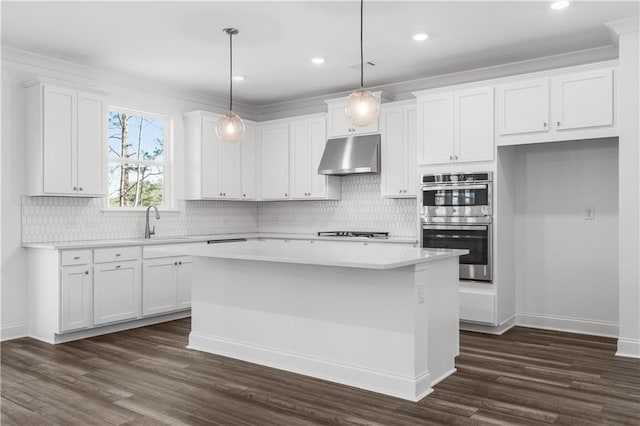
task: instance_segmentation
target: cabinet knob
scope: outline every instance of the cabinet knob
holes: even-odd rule
[[[399,193],[402,193],[404,191],[401,189],[400,188]]]
[[[454,155],[454,160],[457,160],[458,158],[458,156],[456,155]]]
[[[74,256],[74,260],[79,260],[80,258],[80,256]]]
[[[179,260],[178,265],[182,265],[182,262],[180,261]]]
[[[226,193],[222,193],[224,194],[222,195],[226,197]]]
[[[73,188],[74,191],[77,191],[77,187],[75,185]]]
[[[174,261],[174,266],[177,266],[178,264],[177,260],[175,263]]]
[[[115,255],[116,257],[120,257],[121,255],[121,253],[116,253]]]
[[[89,271],[87,269],[84,273],[85,275],[89,275]]]
[[[121,267],[121,265],[116,265],[115,267],[116,269],[120,269]]]
[[[560,121],[557,121],[557,127],[560,127],[561,125]]]
[[[543,124],[544,129],[545,128],[547,128],[547,124],[545,121]]]
[[[246,194],[241,195],[244,197],[246,197]]]
[[[284,196],[287,197],[288,197],[288,193],[285,193]]]
[[[83,188],[81,187],[77,188],[80,190],[78,191],[83,191]]]
[[[453,160],[453,156],[451,154],[449,157],[449,160]]]

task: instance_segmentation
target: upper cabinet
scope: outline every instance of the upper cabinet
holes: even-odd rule
[[[253,123],[246,123],[247,129],[244,139],[240,142],[232,144],[227,143],[218,138],[215,129],[219,115],[202,111],[196,111],[184,114],[186,135],[185,142],[186,159],[187,163],[185,168],[186,180],[186,199],[222,199],[233,200],[248,199],[247,192],[255,196],[255,180],[243,181],[243,177],[250,179],[256,175],[243,175],[243,152],[249,152],[255,143],[255,129]],[[246,164],[253,169],[256,165]],[[243,149],[244,143],[250,146]]]
[[[241,185],[242,194],[241,197],[242,200],[257,200],[256,183],[257,151],[256,147],[258,135],[257,127],[255,123],[245,122],[245,135],[243,140],[241,143],[241,160],[242,164],[241,171],[242,172]]]
[[[416,197],[418,180],[416,154],[417,156],[417,115],[415,102],[403,102],[383,104],[380,119],[382,165],[381,170],[381,193],[384,198],[399,198]]]
[[[28,166],[28,195],[74,196],[99,197],[106,195],[104,154],[106,149],[107,119],[105,96],[101,94],[39,82],[26,87],[26,126]]]
[[[508,145],[617,136],[614,106],[615,98],[614,71],[611,67],[556,75],[545,78],[525,79],[497,86],[497,145]]]
[[[417,129],[418,163],[424,165],[463,162],[493,161],[494,155],[494,87],[479,87],[455,91],[421,92],[417,93]]]
[[[290,198],[289,183],[289,175],[290,171],[289,162],[289,126],[287,121],[279,121],[274,123],[268,123],[261,126],[260,161],[261,177],[260,182],[262,195],[261,199],[266,200],[286,200]]]
[[[318,175],[319,164],[323,154],[327,140],[326,133],[326,121],[325,116],[295,120],[289,124],[289,147],[291,163],[291,198],[304,200],[315,199],[340,199],[340,178],[335,176]]]
[[[378,119],[368,126],[363,127],[359,127],[349,122],[346,115],[345,110],[347,98],[345,97],[325,101],[328,107],[328,113],[327,134],[328,138],[333,138],[356,135],[378,133],[379,129]],[[380,92],[374,92],[375,95],[380,102]]]

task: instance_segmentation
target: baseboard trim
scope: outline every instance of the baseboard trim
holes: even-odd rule
[[[575,333],[618,338],[618,324],[613,322],[597,321],[568,317],[562,317],[528,313],[517,313],[516,318],[515,325],[519,326],[552,330]]]
[[[63,334],[58,334],[54,335],[54,340],[51,342],[35,336],[28,336],[47,343],[59,344],[86,338],[93,337],[105,334],[143,327],[169,321],[185,318],[191,316],[191,309],[187,310],[130,321],[127,321],[74,332]]]
[[[626,339],[619,338],[618,340],[616,356],[632,358],[640,358],[640,340]]]
[[[430,373],[426,372],[416,377],[412,377],[345,364],[323,359],[261,346],[235,341],[228,339],[191,332],[188,348],[233,358],[269,367],[309,376],[363,389],[388,395],[415,402],[419,401],[433,391]]]
[[[460,329],[466,331],[477,332],[496,335],[501,335],[503,334],[516,325],[516,316],[512,315],[511,317],[496,326],[485,324],[462,321],[460,323]]]
[[[11,323],[13,324],[3,325],[0,329],[0,341],[5,341],[19,338],[26,337],[28,328],[26,323]]]

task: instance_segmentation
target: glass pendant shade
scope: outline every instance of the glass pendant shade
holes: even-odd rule
[[[351,93],[347,99],[345,110],[346,115],[349,121],[353,124],[360,127],[368,126],[377,120],[380,112],[380,107],[377,97],[371,92],[364,89],[360,89]]]
[[[228,112],[218,119],[216,127],[216,135],[223,141],[230,143],[235,143],[241,141],[245,132],[245,125],[243,120],[236,114],[232,112]]]

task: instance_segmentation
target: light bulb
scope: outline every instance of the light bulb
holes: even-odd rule
[[[236,114],[232,112],[229,112],[219,118],[216,125],[216,133],[219,138],[228,143],[235,143],[241,141],[245,132],[245,125],[242,119]]]
[[[345,109],[346,116],[352,124],[361,127],[367,126],[374,122],[379,116],[380,107],[377,97],[371,92],[364,89],[360,89],[353,92],[349,95]]]

